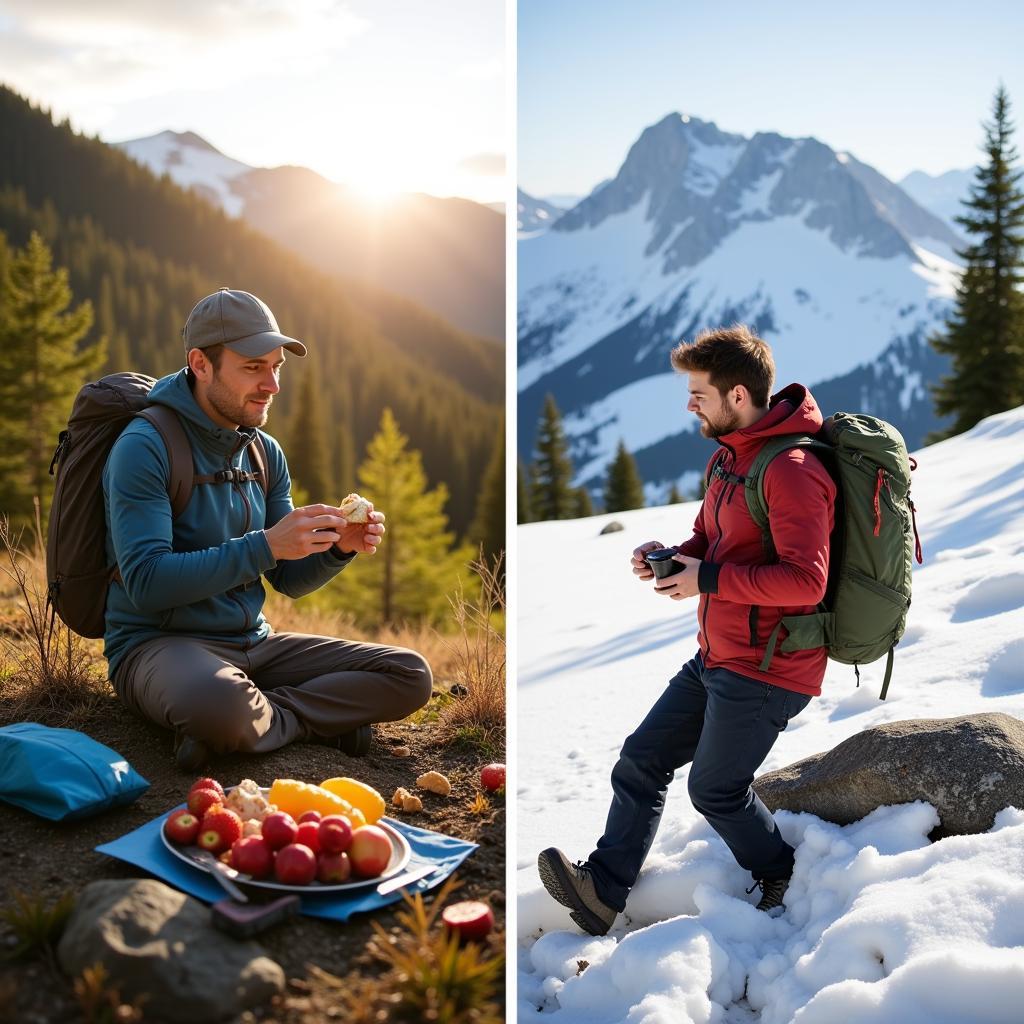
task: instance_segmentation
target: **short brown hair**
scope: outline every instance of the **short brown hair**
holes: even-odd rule
[[[767,407],[775,376],[775,366],[769,345],[750,330],[746,325],[735,324],[728,328],[705,329],[698,334],[692,343],[680,342],[671,352],[671,364],[679,372],[707,372],[711,384],[723,395],[737,385],[744,385],[757,408]]]

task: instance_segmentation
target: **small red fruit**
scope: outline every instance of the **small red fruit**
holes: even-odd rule
[[[285,812],[278,811],[265,816],[261,826],[261,833],[272,849],[277,850],[293,842],[296,836],[298,827],[291,815]]]
[[[202,820],[197,840],[199,846],[214,854],[218,854],[232,846],[234,842],[242,837],[243,827],[241,819],[234,811],[217,805],[206,812]]]
[[[310,848],[314,853],[318,853],[320,849],[319,830],[320,827],[318,822],[306,821],[298,824],[296,836],[294,842],[304,845]]]
[[[351,823],[347,817],[342,815],[329,815],[321,820],[319,827],[319,843],[322,850],[333,853],[344,853],[350,848],[354,832]]]
[[[354,875],[361,878],[370,878],[378,876],[383,872],[391,858],[392,852],[391,840],[383,830],[373,825],[367,825],[355,830],[348,852]]]
[[[223,796],[210,788],[200,788],[190,791],[187,802],[188,808],[191,812],[201,818],[210,807],[222,804]]]
[[[296,821],[300,824],[306,822],[314,822],[319,823],[322,818],[321,812],[314,810],[307,810],[300,815]]]
[[[317,859],[317,879],[323,883],[339,884],[348,881],[352,872],[351,863],[347,854],[343,852],[321,852]]]
[[[268,877],[273,868],[274,862],[273,852],[265,839],[259,836],[252,835],[235,841],[231,848],[231,866],[238,870],[246,873],[257,879]]]
[[[465,901],[443,908],[442,919],[446,926],[456,932],[461,940],[479,940],[488,936],[494,925],[494,917],[489,905],[478,901]]]
[[[165,834],[170,841],[182,845],[189,845],[194,843],[199,832],[201,822],[199,818],[186,808],[174,811],[165,821],[163,826]]]
[[[282,883],[294,885],[307,885],[316,877],[317,869],[317,863],[316,856],[310,848],[302,844],[292,843],[285,846],[278,851],[274,862],[274,872],[277,879]]]
[[[217,794],[222,802],[225,798],[225,791],[219,782],[215,779],[208,777],[204,777],[195,781],[189,789],[189,797],[195,791],[199,789],[213,789]]]
[[[492,763],[487,765],[481,770],[480,779],[482,787],[489,791],[496,791],[504,788],[506,781],[506,765],[499,763]]]

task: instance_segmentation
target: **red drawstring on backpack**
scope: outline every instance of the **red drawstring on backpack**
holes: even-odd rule
[[[913,501],[908,498],[908,501],[912,516],[912,520],[915,539],[915,556],[918,563],[923,565],[923,555],[922,548],[916,525],[915,507]]]
[[[881,521],[880,498],[880,491],[884,481],[885,473],[883,469],[879,468],[877,472],[876,486],[873,501],[873,505],[875,520],[873,536],[878,537],[880,534]]]

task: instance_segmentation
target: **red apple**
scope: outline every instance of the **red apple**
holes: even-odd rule
[[[294,885],[307,885],[316,877],[317,869],[317,863],[316,856],[310,848],[298,843],[291,843],[278,850],[274,863],[274,872],[277,879],[282,883]]]
[[[163,828],[165,834],[169,840],[180,845],[189,845],[195,842],[199,832],[201,822],[199,818],[187,809],[180,809],[175,811],[165,820]]]
[[[481,770],[480,779],[482,787],[489,791],[496,791],[500,789],[504,789],[506,781],[506,765],[499,763],[492,763],[487,765]]]
[[[274,857],[272,849],[264,838],[260,836],[252,835],[238,840],[231,846],[231,866],[238,870],[246,873],[257,879],[265,878],[270,875],[274,865]]]
[[[315,810],[307,810],[298,817],[297,821],[300,825],[306,821],[320,823],[322,816],[320,812]]]
[[[479,940],[485,938],[493,928],[494,917],[489,905],[476,901],[465,901],[443,908],[442,919],[447,926],[459,935],[460,940]]]
[[[319,837],[320,849],[327,852],[342,853],[348,850],[352,842],[353,832],[351,823],[347,817],[342,815],[329,815],[321,820],[319,827]]]
[[[372,825],[366,825],[354,831],[348,853],[352,864],[353,874],[362,878],[370,878],[378,876],[384,871],[392,855],[392,846],[388,835],[379,827]]]
[[[321,852],[317,860],[317,878],[320,882],[336,884],[348,881],[352,872],[351,862],[347,854],[343,852]]]
[[[261,835],[273,850],[277,850],[293,842],[297,834],[298,827],[289,813],[277,811],[267,815],[262,822],[261,829]]]
[[[302,844],[310,848],[314,853],[318,853],[320,849],[319,830],[320,826],[318,822],[310,821],[303,821],[298,824],[297,831],[294,842]]]

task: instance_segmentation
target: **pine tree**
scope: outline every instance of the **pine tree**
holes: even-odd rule
[[[521,460],[517,459],[517,522],[521,524],[533,521],[530,499],[530,491],[523,466]]]
[[[454,534],[447,529],[448,519],[443,510],[449,494],[444,483],[429,491],[419,452],[407,450],[408,439],[402,434],[390,409],[384,409],[379,428],[367,447],[367,457],[359,469],[360,492],[387,516],[385,538],[373,556],[359,555],[340,579],[345,607],[366,624],[423,620],[439,623],[449,611],[448,596],[456,590],[460,578],[466,595],[471,598],[480,581],[468,568],[477,551],[468,543],[451,550]]]
[[[355,446],[351,429],[345,420],[339,420],[336,425],[335,432],[335,442],[333,450],[334,462],[334,477],[339,496],[339,501],[347,494],[356,490],[356,469]]]
[[[682,503],[684,500],[683,496],[679,490],[676,482],[673,482],[671,486],[667,500],[667,504],[673,504]]]
[[[573,469],[559,411],[552,395],[548,394],[545,399],[545,404],[538,430],[535,459],[531,466],[531,506],[534,518],[539,521],[572,518],[575,510],[575,500],[571,485]]]
[[[59,432],[64,428],[75,395],[83,383],[95,375],[106,359],[104,339],[80,350],[79,343],[92,327],[93,313],[88,301],[67,312],[72,298],[65,269],[52,270],[52,254],[38,233],[33,232],[25,248],[8,255],[5,274],[0,281],[0,404],[6,425],[0,435],[0,508],[19,524],[29,523],[33,515],[33,497],[38,496],[46,512],[53,492],[48,470]]]
[[[586,487],[580,487],[575,490],[576,503],[575,510],[575,518],[585,518],[594,514],[593,505],[589,492]]]
[[[327,430],[315,373],[307,369],[300,387],[299,398],[292,421],[289,435],[288,462],[290,475],[310,497],[313,502],[339,503],[344,495],[334,496],[334,489],[329,478],[328,455],[330,440]]]
[[[475,543],[482,544],[484,555],[492,560],[500,558],[505,549],[505,502],[506,498],[505,477],[505,430],[502,422],[481,486],[474,521],[470,531],[470,539]]]
[[[963,215],[956,218],[973,240],[959,255],[966,264],[957,292],[955,310],[947,322],[946,333],[930,339],[936,351],[952,356],[953,372],[933,389],[938,415],[956,415],[948,431],[931,436],[930,441],[966,431],[984,417],[1024,403],[1024,296],[1020,289],[1024,276],[1024,196],[1019,184],[1023,172],[1012,168],[1018,154],[1011,142],[1010,101],[1004,87],[1000,86],[994,99],[992,121],[984,125],[987,163],[979,168]]]
[[[605,512],[616,512],[642,508],[645,504],[643,486],[633,457],[627,450],[621,439],[615,456],[608,468],[604,496]]]

